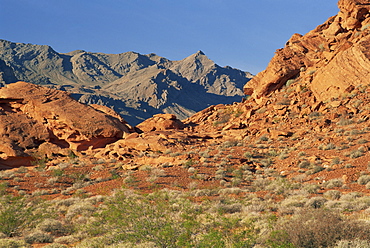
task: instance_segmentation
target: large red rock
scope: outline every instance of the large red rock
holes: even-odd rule
[[[123,132],[128,132],[128,128],[120,119],[116,118],[112,113],[108,114],[101,110],[99,111],[89,106],[79,103],[68,95],[68,93],[24,82],[17,82],[6,87],[0,88],[0,164],[11,166],[24,165],[31,160],[31,154],[37,151],[40,145],[46,142],[58,145],[58,147],[67,148],[74,150],[87,150],[89,147],[94,148],[104,147],[106,144],[114,142],[123,137]]]
[[[370,84],[370,42],[369,37],[364,37],[361,41],[355,44],[350,48],[338,54],[323,68],[318,70],[311,84],[311,88],[317,99],[324,101],[333,98],[337,98],[347,92],[351,92],[355,86],[363,84],[364,85]]]
[[[136,126],[138,129],[144,132],[155,131],[162,131],[166,130],[173,129],[179,130],[184,128],[184,124],[179,120],[178,120],[176,116],[172,114],[158,114],[153,116],[153,117],[148,119]]]
[[[326,22],[304,36],[296,34],[287,42],[284,48],[278,50],[266,69],[258,74],[250,81],[246,84],[244,89],[245,93],[252,96],[255,100],[259,101],[273,91],[281,88],[288,80],[293,79],[299,80],[310,87],[318,101],[324,101],[329,99],[338,97],[344,93],[349,91],[359,84],[369,84],[370,65],[369,60],[370,22],[370,5],[369,1],[361,0],[340,0],[338,4],[340,11],[337,16],[331,17]]]

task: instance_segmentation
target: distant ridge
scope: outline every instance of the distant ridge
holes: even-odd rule
[[[155,114],[162,113],[168,113],[175,114],[181,119],[187,118],[194,113],[214,104],[228,104],[241,101],[243,94],[243,86],[253,77],[250,73],[229,67],[220,67],[211,60],[201,51],[179,61],[172,61],[153,53],[145,55],[134,52],[129,52],[118,54],[108,54],[87,52],[83,50],[78,50],[63,54],[46,45],[37,45],[12,42],[0,39],[0,83],[7,84],[15,82],[19,80],[41,85],[45,85],[70,92],[74,98],[83,103],[104,105],[112,108],[119,113],[130,123],[135,125]]]

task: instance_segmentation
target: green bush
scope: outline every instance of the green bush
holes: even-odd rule
[[[114,240],[118,241],[138,243],[145,242],[153,242],[162,247],[178,247],[179,240],[186,240],[190,234],[186,229],[186,225],[192,225],[192,220],[181,223],[177,218],[181,218],[181,215],[174,218],[170,215],[171,209],[167,202],[164,195],[158,195],[155,200],[150,197],[128,197],[123,193],[119,193],[107,203],[107,209],[98,215],[98,221],[93,224],[90,233],[94,235],[101,235],[107,233],[114,233]]]
[[[203,207],[196,207],[187,200],[170,197],[166,192],[159,192],[148,195],[128,195],[121,191],[105,203],[104,210],[95,216],[96,221],[91,224],[88,229],[88,233],[93,236],[110,236],[110,240],[114,243],[153,243],[158,247],[210,247],[209,242],[216,247],[225,247],[225,244],[231,247],[252,247],[255,241],[255,235],[252,223],[244,223],[241,218],[225,217],[223,213],[206,213]],[[240,212],[241,205],[222,206],[233,213],[236,206]]]
[[[0,198],[0,233],[3,233],[9,237],[15,236],[19,234],[21,230],[25,229],[25,228],[35,224],[40,220],[40,214],[36,214],[34,211],[37,207],[36,205],[26,201],[26,199],[17,197],[10,197],[6,197]]]

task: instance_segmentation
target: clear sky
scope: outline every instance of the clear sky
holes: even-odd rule
[[[133,51],[143,54],[154,53],[172,60],[179,60],[201,50],[211,59],[221,66],[227,65],[256,74],[265,68],[277,49],[282,47],[292,34],[297,33],[304,34],[326,21],[329,17],[338,14],[337,0],[0,0],[0,38],[15,42],[28,43],[52,46],[58,52],[63,53],[79,49],[92,52],[119,53]]]

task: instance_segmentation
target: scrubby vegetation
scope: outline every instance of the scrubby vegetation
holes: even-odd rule
[[[138,191],[122,188],[110,196],[74,197],[44,201],[38,196],[12,197],[6,195],[1,197],[0,220],[0,247],[26,247],[36,243],[49,244],[44,247],[203,247],[369,247],[370,227],[368,216],[370,209],[370,197],[359,193],[344,194],[336,190],[331,190],[321,195],[313,195],[306,185],[281,179],[276,180],[260,177],[248,187],[243,188],[195,189],[184,191],[164,189],[145,194]],[[268,191],[268,194],[260,194],[261,191]],[[353,244],[361,244],[361,246],[350,246]]]

